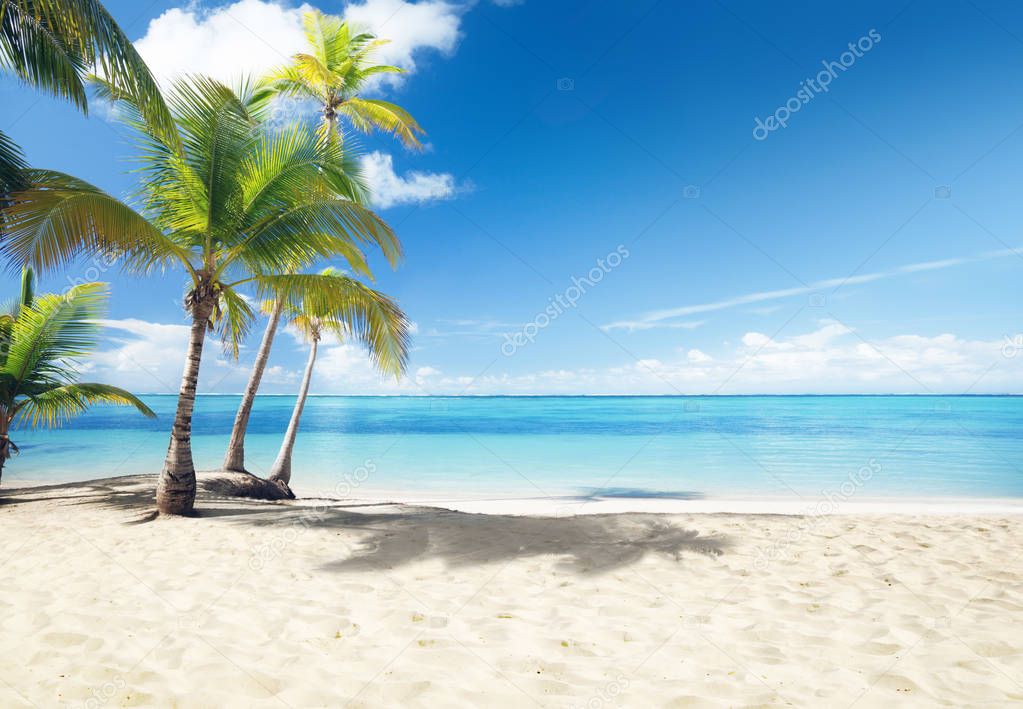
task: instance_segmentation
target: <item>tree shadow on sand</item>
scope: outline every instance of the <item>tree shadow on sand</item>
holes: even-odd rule
[[[559,568],[581,574],[601,573],[635,563],[650,553],[660,553],[678,560],[686,553],[719,556],[732,545],[724,535],[706,536],[654,514],[608,514],[555,517],[472,514],[436,508],[401,507],[392,512],[355,511],[334,507],[309,510],[293,507],[284,513],[240,516],[239,523],[275,528],[283,532],[296,524],[308,529],[344,529],[356,538],[344,543],[345,557],[323,564],[321,569],[342,573],[395,568],[419,561],[438,559],[453,568],[528,558],[557,559]]]
[[[50,501],[54,501],[69,505],[85,505],[96,504],[115,509],[144,513],[154,506],[155,475],[133,475],[112,478],[100,479],[76,483],[61,483],[49,485],[34,485],[30,487],[15,487],[0,489],[0,506]]]
[[[336,530],[344,534],[329,535],[337,543],[336,558],[325,558],[321,570],[344,573],[394,568],[421,561],[438,560],[453,568],[531,558],[556,560],[560,569],[580,574],[596,574],[630,565],[653,553],[680,560],[685,553],[719,556],[730,548],[731,540],[725,535],[701,535],[698,531],[682,527],[670,516],[641,513],[580,515],[556,517],[472,514],[431,507],[410,507],[387,503],[355,503],[306,499],[297,503],[253,501],[220,496],[201,486],[196,515],[214,524],[221,522],[263,528],[268,545],[285,539],[280,554],[289,553],[287,540],[306,530]],[[155,476],[139,475],[76,483],[0,491],[0,505],[53,500],[69,505],[97,505],[130,514],[127,524],[145,523],[155,517],[153,502]]]

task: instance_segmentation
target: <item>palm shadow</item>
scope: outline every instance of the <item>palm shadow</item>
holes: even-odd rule
[[[396,568],[421,561],[438,560],[453,568],[530,558],[555,560],[559,568],[579,574],[597,574],[636,563],[648,554],[660,554],[679,560],[686,554],[721,555],[731,547],[731,540],[725,535],[704,535],[663,515],[644,513],[603,514],[550,517],[466,513],[434,507],[412,507],[388,503],[350,503],[333,500],[304,499],[298,503],[259,501],[220,496],[202,489],[197,504],[197,517],[265,528],[270,536],[277,532],[290,537],[296,529],[345,530],[345,535],[330,535],[338,542],[337,557],[319,566],[326,571],[344,573]],[[98,505],[130,514],[127,525],[155,520],[154,497],[155,475],[135,475],[76,483],[0,490],[0,505],[52,500],[69,505]]]
[[[602,573],[638,562],[647,554],[661,554],[679,561],[685,553],[720,556],[732,545],[724,535],[707,536],[655,514],[606,514],[557,517],[472,514],[437,508],[402,507],[394,511],[366,512],[334,507],[311,510],[293,506],[272,514],[239,517],[239,523],[284,529],[296,524],[311,529],[344,529],[355,534],[357,540],[345,546],[345,557],[323,564],[321,569],[342,573],[395,568],[416,562],[437,559],[454,568],[530,558],[556,559],[560,569],[580,574]]]

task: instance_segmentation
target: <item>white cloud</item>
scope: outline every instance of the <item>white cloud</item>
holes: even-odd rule
[[[228,82],[244,75],[256,75],[285,62],[305,45],[300,17],[312,7],[307,4],[291,7],[280,3],[261,0],[239,0],[234,3],[206,10],[194,4],[168,10],[150,22],[146,34],[136,42],[137,49],[157,77],[164,80],[191,73],[203,73]]]
[[[908,334],[889,337],[869,343],[841,323],[823,322],[816,330],[785,338],[772,338],[761,332],[747,332],[739,344],[714,357],[699,349],[683,350],[677,360],[648,358],[604,368],[552,369],[522,374],[490,373],[477,377],[442,372],[431,366],[421,366],[414,374],[399,381],[379,375],[362,348],[352,345],[328,346],[317,370],[316,393],[409,394],[413,395],[564,394],[915,393],[1023,393],[1023,355],[1013,358],[1003,356],[1003,340],[967,340],[951,334],[927,335]]]
[[[423,49],[432,49],[447,54],[453,53],[458,41],[461,15],[466,7],[440,2],[406,2],[402,0],[367,0],[363,3],[347,5],[343,16],[352,23],[365,27],[379,37],[389,39],[389,43],[379,48],[374,56],[381,63],[396,65],[412,73],[416,67],[416,54]]]
[[[305,46],[301,15],[314,8],[306,2],[299,5],[273,0],[238,0],[227,5],[206,9],[194,3],[170,9],[151,21],[144,36],[135,43],[137,48],[157,77],[163,80],[189,73],[202,73],[230,82],[242,75],[256,75],[285,62]],[[344,12],[346,18],[391,41],[379,49],[375,56],[379,62],[395,64],[411,72],[416,69],[416,57],[425,49],[451,54],[457,46],[461,16],[469,6],[434,1],[413,3],[402,0],[368,0],[362,3],[349,5]],[[326,11],[336,11],[335,7],[320,7]]]
[[[745,332],[739,344],[712,355],[700,349],[684,349],[674,358],[646,358],[602,368],[553,369],[523,373],[494,372],[499,365],[478,377],[444,371],[422,362],[400,380],[380,373],[361,345],[325,340],[321,345],[313,385],[313,394],[481,395],[486,394],[709,394],[810,393],[1023,393],[1023,346],[1006,348],[1016,340],[970,340],[948,333],[933,335],[905,334],[869,341],[840,323],[825,320],[816,330],[787,337],[772,337],[760,332]],[[113,383],[140,392],[177,392],[188,334],[187,325],[151,323],[139,320],[104,320],[112,346],[89,359],[84,367],[89,379]],[[200,392],[238,393],[248,378],[248,362],[236,363],[221,357],[215,339],[208,340],[200,381]],[[306,343],[288,353],[298,355],[288,367],[274,361],[265,376],[264,393],[293,393],[305,360]],[[286,341],[279,343],[272,357],[282,357]]]
[[[675,318],[733,308],[737,306],[817,293],[846,286],[861,284],[924,271],[943,269],[965,264],[1012,256],[1023,258],[1023,249],[1010,248],[996,251],[989,251],[973,256],[909,264],[889,270],[821,280],[802,286],[751,293],[712,302],[665,309],[648,312],[635,319],[612,322],[601,326],[605,332],[618,329],[629,331],[663,328],[688,327],[688,323],[670,322]]]
[[[89,378],[98,381],[112,383],[136,392],[169,393],[178,391],[183,370],[190,329],[189,325],[156,323],[136,319],[102,320],[105,339],[115,345],[90,356],[82,368]],[[199,392],[229,393],[241,391],[248,377],[248,368],[223,357],[219,341],[215,336],[207,336],[199,385]],[[273,378],[281,378],[285,374],[275,372]]]
[[[362,166],[365,178],[370,186],[373,204],[382,209],[402,204],[421,203],[452,198],[458,191],[454,176],[448,173],[429,173],[412,171],[400,176],[395,172],[391,155],[375,151],[363,157]]]

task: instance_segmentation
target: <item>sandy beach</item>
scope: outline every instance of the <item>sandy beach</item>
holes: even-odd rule
[[[609,514],[566,517],[470,514],[435,508],[343,501],[269,503],[200,496],[201,518],[152,518],[152,477],[125,477],[87,483],[7,489],[0,493],[5,582],[0,604],[0,650],[7,659],[0,676],[2,706],[238,706],[265,707],[506,706],[597,707],[630,706],[1006,706],[1023,701],[1023,639],[1014,627],[1023,607],[1023,518],[1011,515],[841,515],[814,518],[759,514]]]

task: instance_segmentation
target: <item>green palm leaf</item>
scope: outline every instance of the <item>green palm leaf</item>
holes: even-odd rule
[[[352,339],[365,345],[380,369],[398,377],[406,370],[410,337],[410,323],[395,301],[334,269],[327,269],[319,274],[300,274],[254,277],[262,298],[283,298],[293,319],[298,318],[297,325],[308,324],[313,318],[320,328],[334,333],[343,339]]]
[[[36,427],[40,425],[55,427],[75,416],[86,412],[92,405],[101,404],[127,405],[133,407],[148,418],[155,418],[156,414],[135,395],[123,389],[110,385],[91,383],[79,383],[55,386],[33,396],[22,400],[16,407],[19,423]]]
[[[105,284],[91,283],[72,288],[66,295],[48,294],[35,298],[31,304],[21,306],[11,328],[9,345],[2,370],[17,382],[33,381],[52,382],[67,382],[69,375],[68,362],[86,354],[96,346],[98,329],[96,322],[101,315],[107,295]]]
[[[25,171],[25,177],[31,186],[25,190],[13,193],[4,212],[5,240],[0,246],[0,252],[16,264],[29,264],[41,271],[61,267],[80,256],[103,254],[108,257],[122,256],[140,269],[183,256],[182,249],[144,217],[123,203],[87,182],[59,172],[33,169]]]
[[[25,186],[23,172],[27,166],[21,148],[4,133],[0,130],[0,199],[9,192]]]
[[[421,144],[418,138],[424,131],[409,113],[396,104],[374,99],[350,98],[338,107],[338,112],[348,117],[356,129],[367,133],[377,129],[393,134],[408,148],[420,148]]]
[[[91,68],[133,97],[148,122],[170,132],[173,128],[173,121],[154,78],[128,38],[98,0],[4,0],[0,14],[0,66],[9,70],[29,84],[70,101],[84,111],[88,108],[83,78]]]

